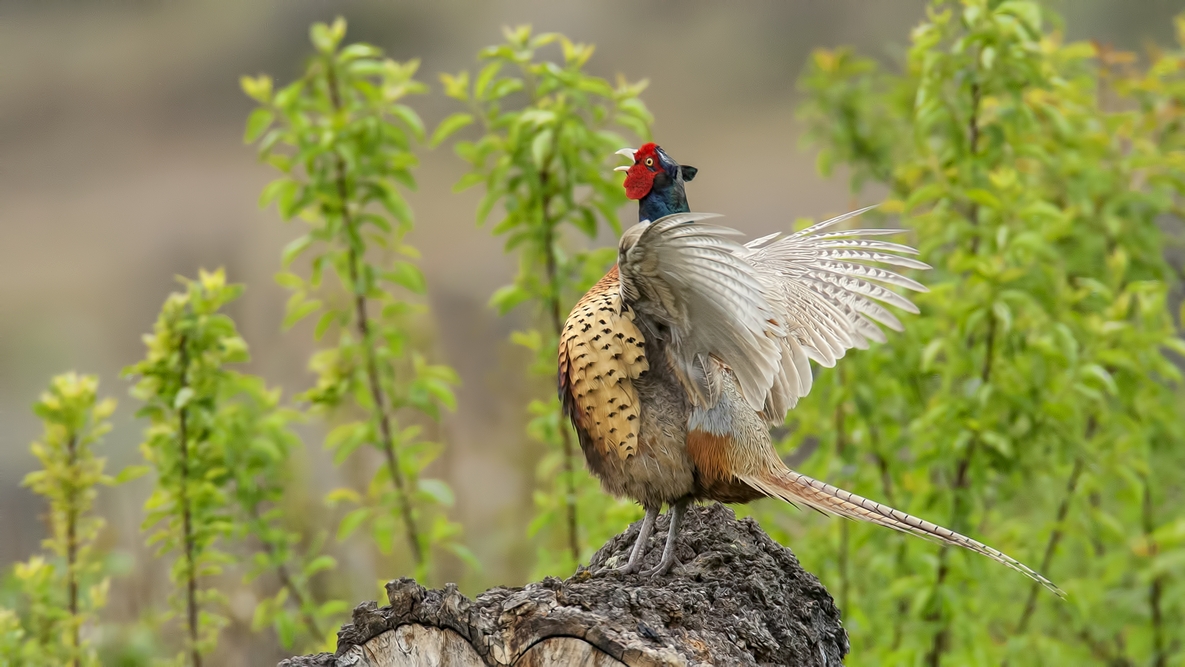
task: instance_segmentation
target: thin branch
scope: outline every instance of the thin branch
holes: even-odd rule
[[[1081,474],[1084,468],[1084,460],[1081,454],[1075,460],[1070,476],[1067,482],[1065,493],[1058,507],[1054,528],[1047,542],[1039,571],[1044,573],[1049,571],[1055,551],[1063,535],[1064,525],[1068,510]],[[1014,635],[1024,634],[1027,630],[1028,624],[1035,610],[1038,591],[1038,585],[1033,582],[1020,620]],[[1094,418],[1088,422],[1087,433],[1087,440],[1094,429]]]
[[[179,410],[179,426],[178,430],[180,462],[179,502],[182,508],[184,556],[186,565],[185,572],[187,621],[191,662],[193,667],[201,667],[202,661],[198,648],[199,620],[197,601],[197,568],[194,560],[195,540],[193,532],[191,510],[188,495],[188,487],[190,475],[189,448],[189,439],[187,419],[187,408],[183,405]],[[187,388],[189,359],[187,336],[182,335],[180,341],[180,390]]]
[[[260,538],[260,543],[267,556],[275,565],[277,575],[283,588],[287,590],[296,603],[300,610],[303,621],[314,638],[319,641],[325,636],[315,618],[307,609],[307,601],[302,590],[296,585],[289,572],[285,562],[276,562],[276,551],[273,545],[265,539]],[[257,521],[262,522],[257,508],[253,507],[250,511],[252,518]]]
[[[976,437],[971,439],[963,456],[958,462],[952,488],[953,493],[952,530],[961,531],[960,520],[964,513],[965,492],[969,484],[969,470],[980,440]],[[935,633],[931,648],[926,657],[926,664],[930,667],[938,667],[941,663],[941,656],[949,647],[949,619],[942,619],[940,608],[931,613],[928,620],[942,620],[941,628]],[[983,383],[989,382],[991,377],[996,325],[994,316],[989,310],[985,357],[980,376]],[[943,586],[949,573],[949,546],[943,546],[939,555],[939,565],[935,585],[936,590]]]
[[[81,649],[79,607],[79,591],[77,555],[78,550],[77,529],[78,516],[77,495],[77,488],[72,484],[67,486],[67,535],[66,550],[67,570],[68,604],[71,626],[72,657],[71,662],[72,667],[79,667]],[[73,432],[68,442],[68,469],[73,470],[77,463],[77,454],[78,434]]]
[[[849,556],[850,544],[849,521],[841,521],[840,526],[840,541],[838,559],[838,565],[840,581],[840,606],[841,612],[850,609],[849,604],[850,580],[849,573]],[[844,392],[846,378],[841,365],[837,377],[837,385],[839,389],[839,394],[833,416],[833,422],[836,435],[836,452],[841,458],[848,448],[845,413]]]
[[[973,158],[978,154],[980,132],[979,119],[979,113],[981,101],[981,91],[978,81],[972,81],[971,86],[972,107],[968,125],[969,156]],[[978,228],[979,222],[978,217],[978,204],[972,204],[969,216],[972,225]],[[972,254],[977,254],[979,246],[979,232],[978,229],[972,239],[971,250]]]
[[[541,212],[544,229],[543,249],[545,254],[545,267],[548,284],[547,308],[553,333],[558,341],[564,323],[561,310],[558,265],[555,249],[555,226],[559,223],[548,215],[552,197],[548,187],[550,178],[547,170],[553,158],[554,152],[548,158],[539,172],[542,191]],[[568,533],[568,547],[574,562],[579,562],[580,554],[578,527],[578,510],[576,500],[574,450],[570,431],[561,421],[559,430],[561,439],[564,475],[566,484],[566,495],[565,504]]]
[[[1167,665],[1168,655],[1165,645],[1163,612],[1161,604],[1164,586],[1164,574],[1155,575],[1150,584],[1148,595],[1151,617],[1154,656],[1152,663],[1154,667],[1163,667]],[[1158,550],[1158,546],[1151,536],[1155,527],[1151,483],[1147,476],[1144,476],[1143,503],[1142,520],[1144,536],[1147,542],[1150,555],[1155,556]]]
[[[957,465],[955,478],[952,488],[954,495],[952,529],[959,530],[958,520],[961,515],[969,468],[979,444],[978,438],[973,438]],[[930,616],[931,620],[942,620],[940,629],[935,633],[931,647],[926,657],[927,667],[938,667],[941,663],[942,654],[949,648],[950,634],[949,619],[941,618],[941,609],[937,608]],[[968,137],[969,157],[973,160],[978,155],[980,133],[979,118],[981,91],[978,81],[973,80],[971,84],[971,111],[968,123]],[[989,309],[985,356],[980,375],[984,385],[990,381],[995,346],[996,326],[994,315]],[[950,546],[943,546],[939,556],[939,566],[935,585],[936,589],[943,585],[949,570],[948,557]],[[979,228],[979,205],[972,203],[968,216],[973,226]],[[979,230],[972,236],[971,253],[977,255],[979,248]]]
[[[374,407],[374,415],[378,422],[380,439],[389,474],[396,488],[399,507],[415,565],[419,568],[424,563],[424,556],[410,498],[394,444],[386,400],[380,379],[377,358],[372,347],[375,343],[372,335],[365,293],[360,289],[359,268],[360,258],[354,244],[347,237],[349,276],[354,295],[355,323],[363,345],[368,385]],[[334,179],[340,203],[343,226],[347,233],[353,229],[353,221],[349,213],[347,184],[344,159],[336,153]],[[335,70],[332,63],[327,63],[328,88],[334,111],[339,114],[342,110]]]

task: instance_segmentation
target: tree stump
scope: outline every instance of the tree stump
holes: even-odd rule
[[[591,667],[705,665],[778,665],[817,667],[841,665],[849,646],[837,606],[817,578],[802,569],[792,551],[774,542],[752,519],[738,520],[729,508],[716,504],[689,510],[677,546],[679,564],[665,577],[654,579],[602,570],[623,565],[639,529],[640,521],[606,543],[593,557],[588,569],[581,568],[567,580],[549,577],[521,588],[493,588],[470,600],[450,584],[441,590],[427,590],[408,578],[387,583],[388,607],[367,601],[354,609],[353,621],[339,630],[337,652],[282,660],[279,667],[471,667],[496,666],[537,667],[557,665]],[[656,565],[665,539],[667,517],[659,519],[642,569]]]

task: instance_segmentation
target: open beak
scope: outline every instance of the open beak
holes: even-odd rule
[[[631,148],[623,148],[615,152],[615,154],[624,156],[633,162],[636,149]],[[613,171],[626,172],[631,168],[632,164],[630,165],[624,165],[616,167]]]

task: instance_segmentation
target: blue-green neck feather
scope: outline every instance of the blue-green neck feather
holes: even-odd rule
[[[659,187],[657,179],[655,185],[648,194],[639,201],[639,221],[654,221],[669,214],[688,212],[690,211],[682,181],[667,180],[663,187]]]

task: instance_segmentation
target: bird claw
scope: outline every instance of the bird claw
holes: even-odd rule
[[[639,570],[639,562],[631,562],[623,566],[609,570],[609,572],[615,572],[624,575],[631,575],[637,573]]]
[[[674,566],[679,565],[678,560],[672,557],[668,560],[665,560],[661,562],[655,567],[641,573],[640,576],[648,578],[659,578],[668,574]]]

